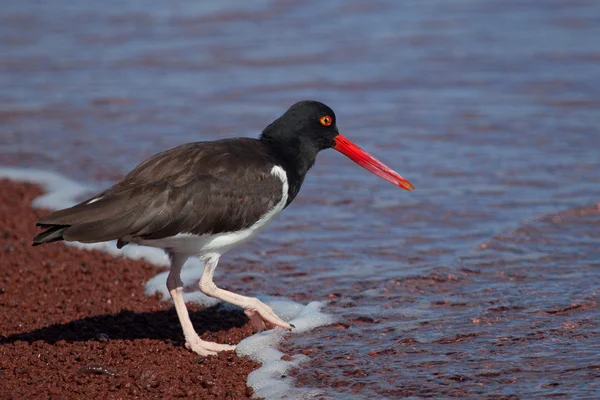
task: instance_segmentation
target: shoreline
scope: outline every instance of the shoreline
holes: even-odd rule
[[[45,193],[36,184],[0,179],[0,220],[4,223],[1,230],[0,285],[0,393],[4,398],[77,397],[101,398],[146,397],[230,398],[251,398],[253,390],[246,386],[248,374],[261,366],[247,357],[239,357],[233,352],[224,352],[214,357],[201,358],[183,347],[183,338],[172,303],[161,300],[159,295],[151,296],[144,295],[144,284],[162,269],[148,262],[115,257],[98,251],[81,250],[58,243],[32,248],[31,239],[36,232],[35,220],[48,211],[31,208],[32,201]],[[254,333],[251,325],[241,311],[214,307],[206,308],[190,305],[191,318],[202,339],[235,344]]]

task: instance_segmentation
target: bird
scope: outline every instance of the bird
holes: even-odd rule
[[[270,307],[256,298],[247,297],[219,288],[213,281],[213,275],[221,256],[229,250],[255,237],[295,199],[309,170],[313,166],[320,151],[331,148],[340,152],[369,171],[403,189],[410,191],[415,188],[410,182],[346,138],[338,130],[336,116],[332,109],[322,102],[308,100],[295,103],[262,131],[258,138],[230,138],[184,144],[157,154],[144,161],[111,187],[72,207],[53,212],[36,221],[43,231],[33,238],[33,246],[60,241],[92,243],[116,240],[118,249],[130,243],[164,249],[170,261],[170,269],[166,283],[182,328],[186,348],[202,356],[214,355],[222,351],[234,350],[235,346],[201,340],[193,326],[183,298],[183,285],[180,274],[184,264],[189,257],[199,257],[205,264],[198,286],[203,294],[241,307],[253,325],[259,330],[277,328],[292,329],[292,325],[277,316]]]

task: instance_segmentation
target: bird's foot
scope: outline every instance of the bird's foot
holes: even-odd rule
[[[256,298],[250,299],[249,304],[244,307],[245,311],[244,311],[254,326],[260,331],[271,328],[280,327],[289,330],[293,329],[291,325],[276,315],[271,308]]]
[[[186,339],[185,347],[190,350],[202,356],[215,355],[219,352],[226,351],[235,350],[235,346],[231,345],[221,344],[213,342],[205,341],[201,339],[197,336],[194,338]]]

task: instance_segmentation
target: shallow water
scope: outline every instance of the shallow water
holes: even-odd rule
[[[404,192],[358,168],[336,152],[323,152],[294,203],[259,239],[223,258],[218,280],[227,286],[227,273],[242,274],[248,285],[229,288],[248,294],[285,295],[300,301],[331,300],[326,311],[338,317],[341,323],[294,337],[284,345],[289,351],[309,353],[312,361],[296,373],[301,386],[373,397],[469,397],[496,396],[593,398],[600,388],[600,331],[597,301],[600,282],[599,186],[600,154],[600,5],[595,1],[442,1],[415,2],[305,1],[224,1],[215,6],[193,1],[175,1],[149,7],[147,2],[3,2],[0,30],[3,54],[0,63],[0,165],[52,169],[79,181],[112,182],[151,154],[184,142],[234,136],[254,136],[297,99],[314,98],[334,107],[343,133],[397,170],[418,187],[414,193]]]

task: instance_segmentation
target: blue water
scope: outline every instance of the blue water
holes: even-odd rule
[[[254,136],[295,101],[308,98],[323,101],[336,110],[339,127],[345,135],[397,170],[418,188],[409,194],[359,169],[350,161],[333,151],[322,153],[294,204],[257,240],[223,258],[218,282],[246,294],[281,294],[301,301],[332,300],[327,311],[339,317],[343,325],[319,329],[287,342],[289,352],[312,351],[313,362],[298,373],[298,385],[384,398],[519,395],[524,399],[552,396],[592,398],[597,391],[600,339],[598,300],[600,249],[596,205],[600,198],[600,3],[592,0],[448,1],[285,1],[163,2],[29,2],[4,0],[0,20],[0,121],[0,165],[51,169],[80,181],[113,182],[149,155],[185,142],[235,136]]]

